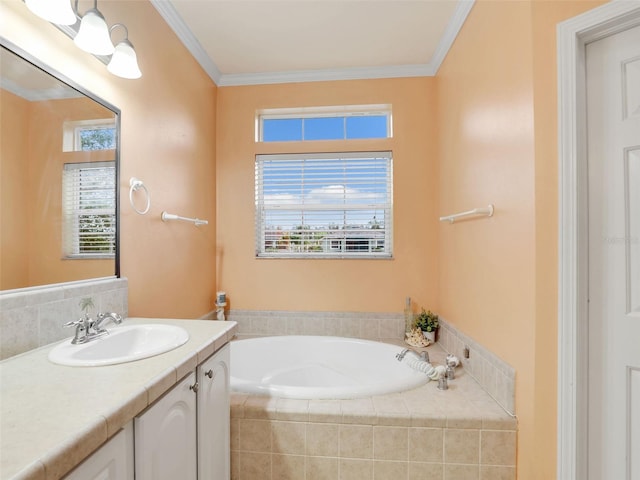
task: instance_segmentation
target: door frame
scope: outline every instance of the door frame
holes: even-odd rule
[[[640,0],[615,0],[557,25],[558,77],[559,177],[558,326],[558,413],[557,480],[583,480],[587,478],[588,362],[588,317],[587,300],[588,278],[588,242],[586,96],[585,48],[586,44],[614,34],[640,24]]]

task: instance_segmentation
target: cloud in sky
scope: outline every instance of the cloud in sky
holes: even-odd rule
[[[347,203],[370,203],[384,201],[385,197],[383,193],[367,192],[363,192],[357,189],[348,187],[344,185],[328,185],[320,188],[310,190],[307,194],[299,195],[290,193],[270,194],[266,194],[264,198],[265,205],[294,205],[298,204],[313,205],[338,205],[346,203],[344,198],[347,197],[353,201]]]

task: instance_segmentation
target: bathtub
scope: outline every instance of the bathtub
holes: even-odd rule
[[[397,392],[417,387],[430,381],[426,374],[412,369],[404,362],[399,362],[396,357],[403,347],[379,342],[349,338],[322,336],[273,336],[231,341],[231,371],[230,382],[232,391],[286,398],[307,399],[348,399]]]

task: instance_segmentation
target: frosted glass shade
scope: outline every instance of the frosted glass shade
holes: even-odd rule
[[[108,71],[117,76],[129,79],[136,79],[141,77],[142,75],[137,62],[137,56],[132,44],[128,40],[124,40],[117,44],[112,57],[107,67]]]
[[[70,0],[25,0],[26,6],[35,14],[43,19],[55,24],[64,25],[73,25],[76,23],[77,19],[76,15],[72,8]]]
[[[78,33],[74,39],[74,43],[80,48],[85,51],[97,55],[111,55],[114,51],[114,47],[111,41],[108,27],[104,17],[97,9],[90,9],[84,15],[81,20],[81,24]]]

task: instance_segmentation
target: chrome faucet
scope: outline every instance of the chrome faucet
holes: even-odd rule
[[[85,316],[81,317],[77,320],[68,322],[63,325],[65,327],[76,327],[75,335],[71,342],[73,344],[82,344],[88,342],[88,335],[87,331],[91,320],[86,313]]]
[[[73,344],[83,344],[108,334],[108,332],[103,326],[104,323],[110,320],[114,323],[119,325],[123,321],[122,316],[116,313],[99,313],[96,320],[91,319],[88,314],[87,314],[75,321],[68,322],[63,325],[65,327],[76,327],[75,335],[71,342]]]
[[[103,326],[104,323],[109,321],[109,320],[118,325],[122,323],[123,319],[121,315],[116,313],[112,312],[110,313],[98,313],[97,318],[93,323],[93,328],[96,333],[106,332],[106,330]]]
[[[407,353],[411,351],[412,352],[419,356],[421,360],[425,362],[429,362],[429,356],[427,351],[417,352],[415,350],[409,349],[404,349],[403,351],[397,354],[396,355],[396,359],[397,357],[398,361],[402,361]]]

